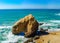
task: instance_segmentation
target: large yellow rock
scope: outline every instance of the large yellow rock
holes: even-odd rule
[[[37,31],[39,23],[38,25],[38,23],[34,18],[31,13],[30,15],[26,16],[15,23],[13,27],[12,32],[14,34],[19,34],[21,32],[25,32],[25,35],[28,36],[32,34],[33,32]]]

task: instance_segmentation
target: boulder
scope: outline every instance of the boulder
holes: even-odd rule
[[[23,32],[26,34],[24,35],[28,37],[29,36],[38,30],[38,25],[39,25],[37,21],[36,21],[32,15],[33,14],[28,14],[30,15],[26,16],[15,23],[12,29],[12,33],[15,34],[15,35],[20,33]]]

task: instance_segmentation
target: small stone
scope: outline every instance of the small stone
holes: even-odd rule
[[[36,36],[33,38],[34,40],[39,39],[39,36]]]
[[[23,43],[28,43],[33,42],[33,39],[31,38],[26,41]]]

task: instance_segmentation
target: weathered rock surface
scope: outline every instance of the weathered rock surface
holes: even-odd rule
[[[25,33],[25,37],[26,35],[27,37],[34,33],[36,31],[37,31],[39,23],[38,25],[38,23],[31,14],[27,16],[26,16],[15,23],[12,29],[12,33],[15,34],[19,34],[20,32],[24,32]]]

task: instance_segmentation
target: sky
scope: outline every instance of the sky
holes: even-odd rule
[[[0,0],[0,9],[60,9],[60,0]]]

